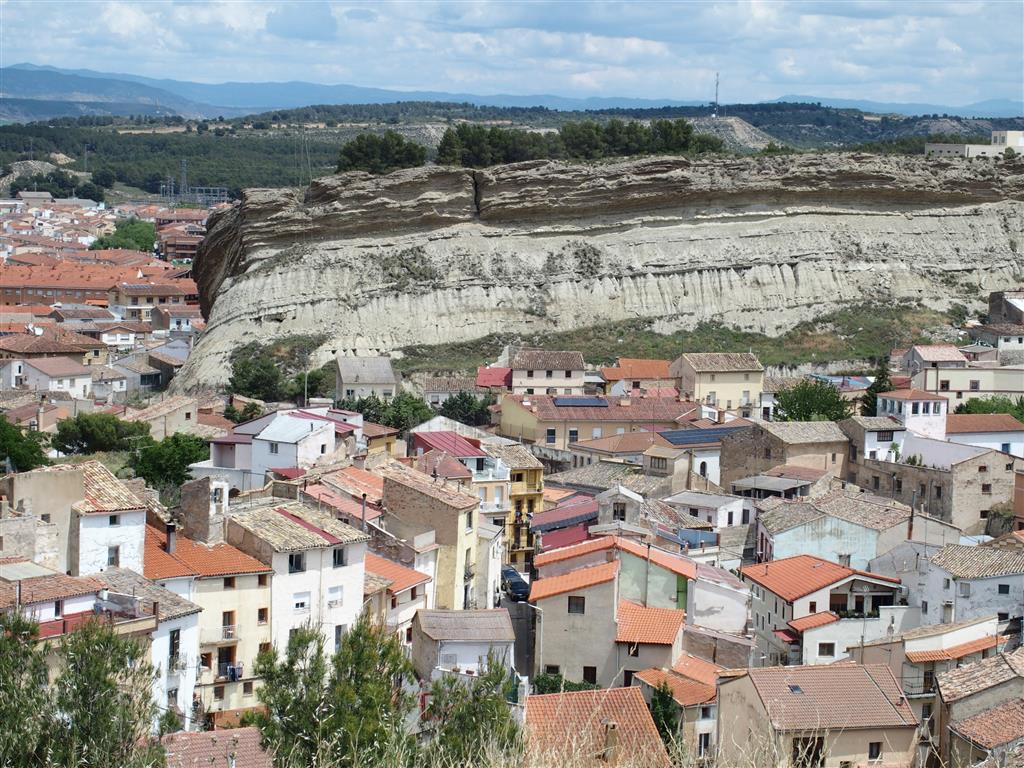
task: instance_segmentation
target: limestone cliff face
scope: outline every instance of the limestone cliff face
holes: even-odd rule
[[[956,300],[974,307],[988,290],[1009,287],[1024,277],[1024,166],[839,154],[835,155],[697,161],[661,158],[595,165],[531,162],[478,171],[435,167],[400,171],[380,179],[356,172],[320,179],[304,191],[250,190],[237,206],[216,215],[194,267],[209,325],[179,378],[179,386],[219,385],[227,379],[230,350],[250,340],[268,341],[293,334],[326,333],[331,339],[317,351],[322,360],[339,351],[391,350],[410,344],[467,340],[495,332],[564,329],[629,318],[651,317],[666,331],[711,319],[772,333],[853,302],[918,300],[940,308]]]

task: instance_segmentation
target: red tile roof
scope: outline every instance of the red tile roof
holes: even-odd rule
[[[260,731],[255,726],[212,731],[192,732],[182,731],[165,735],[161,740],[166,756],[167,768],[234,767],[241,768],[272,768],[271,755],[262,748]]]
[[[255,573],[268,573],[273,570],[258,560],[242,552],[230,544],[224,543],[209,546],[185,537],[180,532],[176,534],[176,545],[173,555],[166,552],[167,533],[147,524],[146,529],[144,561],[144,575],[147,579],[156,580],[185,576],[213,577]]]
[[[430,581],[432,577],[369,552],[365,556],[365,571],[384,578],[391,582],[387,589],[391,593],[396,594],[408,590],[413,587]]]
[[[790,602],[836,583],[851,576],[858,576],[897,584],[901,583],[899,579],[849,568],[811,555],[798,555],[793,557],[742,567],[741,575]]]
[[[650,557],[651,562],[672,572],[690,579],[695,579],[697,574],[696,564],[688,558],[662,550],[656,547],[640,544],[630,539],[612,536],[605,536],[586,541],[579,544],[542,553],[534,559],[534,565],[538,567],[552,563],[564,561],[594,552],[613,548],[626,552],[643,559]]]
[[[681,417],[695,409],[695,403],[669,398],[657,398],[649,397],[636,399],[612,397],[599,398],[607,402],[607,406],[585,406],[555,405],[555,397],[544,395],[505,395],[503,403],[512,403],[535,414],[539,421],[608,421],[666,426],[675,424]],[[531,404],[527,407],[522,404],[524,400]]]
[[[822,611],[787,622],[789,626],[798,633],[802,633],[807,630],[827,625],[839,620],[839,616],[831,611]]]
[[[459,458],[482,458],[488,455],[479,447],[457,433],[452,431],[438,431],[436,432],[419,432],[413,434],[413,445],[440,451]]]
[[[616,367],[601,368],[601,373],[607,381],[617,381],[625,379],[634,380],[667,380],[673,378],[669,372],[670,362],[666,360],[619,358]]]
[[[384,480],[381,476],[354,466],[350,466],[324,476],[330,482],[357,496],[366,493],[368,502],[379,504],[383,497]]]
[[[946,416],[946,434],[953,434],[995,432],[1024,432],[1024,424],[1011,415],[1002,413],[982,414],[957,414],[951,413]]]
[[[877,396],[898,400],[928,400],[932,401],[937,400],[945,401],[949,398],[938,394],[912,388],[908,389],[894,390],[881,393]]]
[[[512,368],[488,367],[478,367],[475,383],[477,387],[511,388]]]
[[[995,647],[1009,639],[1005,636],[992,635],[941,649],[917,651],[906,651],[906,656],[909,661],[917,663],[954,660]]]
[[[623,600],[619,602],[616,641],[620,643],[637,643],[659,645],[671,645],[675,643],[685,619],[685,612],[677,609],[645,607],[629,601]]]
[[[433,476],[436,471],[437,476],[449,479],[460,479],[471,480],[474,474],[459,460],[446,452],[434,449],[430,449],[421,455],[411,460],[412,466],[419,471],[425,474]]]
[[[574,545],[587,540],[588,536],[587,524],[583,523],[568,527],[550,530],[542,534],[542,544],[545,551],[552,549]]]
[[[679,706],[685,707],[714,702],[718,693],[714,684],[709,685],[683,676],[673,671],[655,668],[649,668],[634,675],[653,688],[657,688],[663,683],[667,685],[672,693],[673,698]]]
[[[672,668],[675,672],[686,677],[708,685],[714,686],[723,667],[712,662],[692,655],[685,652],[675,663]]]
[[[14,605],[17,598],[17,583],[21,585],[20,599],[23,605],[47,602],[96,593],[105,587],[104,583],[97,577],[74,577],[54,572],[52,575],[39,576],[23,579],[18,582],[0,580],[0,610]]]
[[[303,497],[307,497],[319,504],[325,505],[355,520],[362,520],[364,512],[361,499],[356,499],[344,491],[322,484],[313,484],[302,489]],[[371,503],[369,496],[365,509],[365,516],[367,521],[371,521],[380,517],[382,513],[380,506]]]
[[[626,687],[530,696],[526,703],[527,751],[542,756],[541,761],[552,766],[573,764],[579,761],[580,755],[588,756],[582,764],[615,766],[620,763],[635,768],[662,768],[669,765],[668,756],[639,687]],[[609,722],[617,725],[618,747],[614,754],[605,757],[606,732]]]
[[[965,719],[952,722],[950,726],[952,730],[975,744],[990,750],[1020,739],[1024,736],[1024,698],[1016,698]]]
[[[584,589],[614,580],[619,572],[619,563],[615,561],[572,571],[565,574],[537,580],[532,583],[529,598],[531,602],[574,591]]]

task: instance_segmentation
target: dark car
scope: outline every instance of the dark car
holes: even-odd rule
[[[511,565],[504,565],[502,568],[502,588],[514,602],[525,601],[528,597],[530,589],[529,585],[520,573]]]

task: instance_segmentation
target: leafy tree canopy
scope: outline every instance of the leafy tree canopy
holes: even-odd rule
[[[64,170],[56,169],[46,174],[38,174],[31,176],[24,176],[12,181],[9,194],[13,197],[22,191],[33,191],[48,192],[55,198],[81,197],[100,202],[104,202],[104,195],[103,190],[92,182],[84,182],[78,177]]]
[[[262,414],[262,410],[256,402],[249,402],[241,409],[237,409],[234,405],[229,403],[224,410],[224,417],[236,423],[241,423],[256,418]]]
[[[849,417],[852,412],[853,404],[844,398],[836,387],[827,382],[815,380],[804,380],[793,387],[780,391],[776,396],[776,419],[780,421],[838,421]]]
[[[1024,397],[1019,397],[1014,400],[1005,396],[995,396],[983,398],[973,398],[956,406],[955,413],[961,414],[979,414],[1002,413],[1009,414],[1020,421],[1024,422]]]
[[[190,464],[209,458],[209,448],[206,441],[194,435],[179,432],[171,435],[158,442],[149,440],[136,452],[131,455],[129,463],[136,476],[144,478],[152,487],[165,491],[176,490],[190,479],[188,469]]]
[[[362,170],[374,174],[385,174],[397,169],[423,165],[426,160],[426,150],[423,146],[405,138],[397,132],[389,130],[380,135],[365,132],[342,146],[337,168],[339,172]]]
[[[24,433],[16,426],[11,424],[4,418],[0,418],[0,469],[9,461],[14,471],[27,471],[49,463],[41,443],[42,438],[41,433],[35,432]]]
[[[152,252],[156,239],[156,232],[154,223],[141,221],[133,218],[117,223],[114,234],[104,236],[98,239],[89,247],[94,250],[107,249],[125,249]]]
[[[231,392],[265,401],[278,401],[284,394],[284,379],[278,363],[267,353],[262,352],[255,354],[238,354],[232,362],[232,374],[229,380],[229,387]]]
[[[877,366],[874,375],[874,380],[865,392],[861,399],[861,414],[865,416],[875,416],[877,409],[877,395],[884,392],[892,391],[892,385],[889,373],[888,363],[882,359]]]
[[[649,707],[655,724],[662,739],[668,745],[674,744],[679,735],[679,707],[673,698],[671,690],[666,682],[662,681],[654,690]]]
[[[489,395],[480,399],[469,392],[460,392],[447,398],[443,404],[440,411],[441,415],[467,425],[476,426],[486,425],[490,423],[490,415],[489,406],[494,405],[494,398]]]
[[[133,450],[140,441],[148,440],[150,428],[148,423],[123,421],[110,414],[98,413],[82,413],[58,422],[56,434],[50,439],[52,447],[64,454],[89,454],[101,452]]]
[[[434,410],[421,398],[407,392],[401,392],[389,401],[384,401],[374,395],[364,398],[347,398],[340,401],[337,407],[361,413],[365,420],[394,428],[404,432],[434,417]]]
[[[545,694],[599,689],[602,686],[585,682],[577,682],[565,680],[560,674],[539,674],[534,677],[533,682],[534,694]]]

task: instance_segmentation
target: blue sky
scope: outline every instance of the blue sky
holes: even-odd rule
[[[792,94],[960,105],[990,98],[1024,98],[1024,2],[1020,0],[853,2],[739,0],[735,2],[497,2],[486,0],[459,2],[356,2],[213,0],[198,2],[99,0],[0,0],[0,65],[24,62],[200,81],[302,80],[395,88],[491,93],[542,93],[710,100],[716,71],[722,74],[722,101],[756,101]]]

